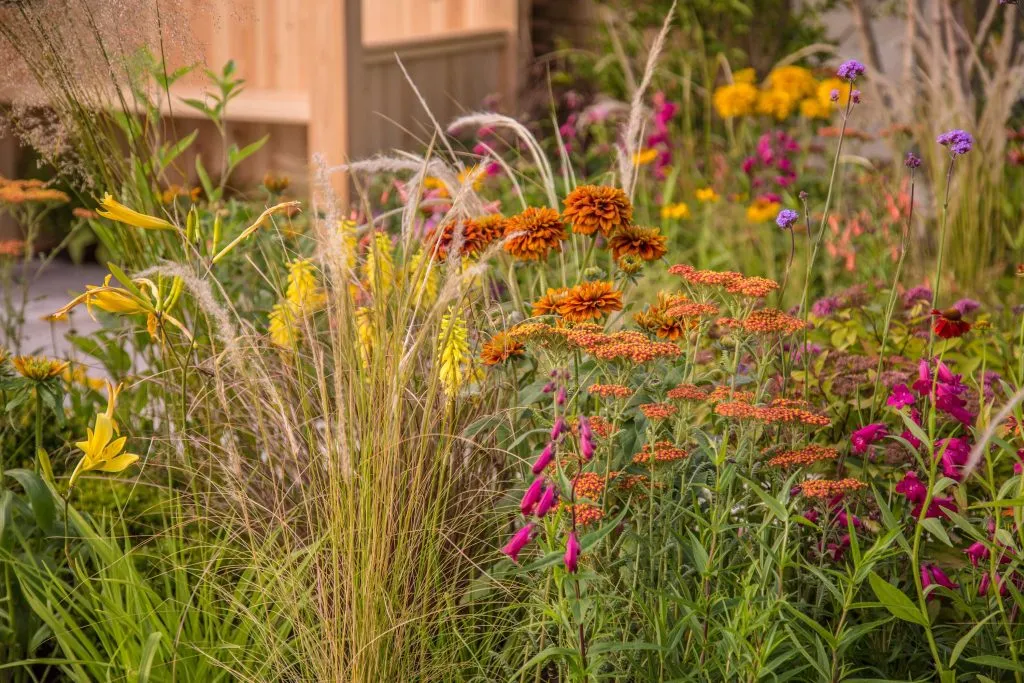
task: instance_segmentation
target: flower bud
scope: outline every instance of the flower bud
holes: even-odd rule
[[[581,548],[574,532],[570,532],[567,540],[565,553],[563,558],[566,570],[570,573],[575,573],[578,568],[578,560]]]
[[[580,440],[581,454],[586,461],[590,461],[593,457],[595,450],[592,440],[589,434],[586,434],[581,431]]]
[[[555,423],[552,428],[550,436],[551,440],[554,441],[558,439],[560,435],[564,432],[566,428],[566,424],[564,418],[558,417]]]
[[[562,406],[566,403],[567,393],[565,387],[560,387],[556,395],[555,401],[557,405]]]

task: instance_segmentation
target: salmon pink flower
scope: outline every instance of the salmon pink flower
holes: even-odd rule
[[[507,556],[514,562],[518,562],[518,555],[530,541],[535,527],[535,523],[528,523],[517,531],[502,549],[501,552]]]
[[[581,548],[574,531],[568,535],[566,546],[566,550],[563,558],[566,569],[569,573],[575,573],[578,568],[578,560]]]
[[[885,425],[880,423],[874,423],[865,426],[855,431],[851,437],[851,441],[854,453],[861,454],[866,453],[870,445],[885,437],[888,433]]]

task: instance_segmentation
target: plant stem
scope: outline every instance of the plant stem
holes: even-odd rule
[[[950,195],[951,179],[956,157],[952,157],[946,173],[945,196],[943,206],[936,267],[932,295],[932,309],[936,309],[940,290],[942,269],[948,224],[948,210]],[[934,327],[930,326],[928,350],[928,356],[932,356],[934,343]]]

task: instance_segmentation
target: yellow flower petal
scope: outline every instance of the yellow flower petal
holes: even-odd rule
[[[175,226],[166,220],[137,212],[114,200],[108,192],[104,197],[97,212],[100,216],[119,222],[144,229],[169,230],[176,230]]]

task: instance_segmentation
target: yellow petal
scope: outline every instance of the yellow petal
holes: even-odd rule
[[[139,460],[139,456],[131,453],[125,453],[99,464],[95,469],[99,471],[114,473],[122,471],[134,463]]]
[[[119,222],[144,229],[175,230],[175,226],[166,220],[137,212],[114,200],[108,192],[104,197],[97,212],[100,216]]]

